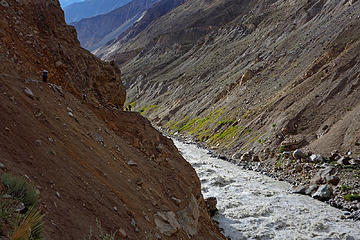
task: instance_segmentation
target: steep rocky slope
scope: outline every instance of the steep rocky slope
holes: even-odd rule
[[[134,38],[151,24],[155,22],[154,24],[157,25],[155,21],[169,12],[173,9],[182,4],[185,0],[160,0],[150,8],[144,14],[139,21],[138,21],[127,30],[117,37],[116,39],[102,47],[92,52],[100,57],[108,59],[112,55],[117,55],[118,62],[122,62],[126,61],[129,57],[132,58],[141,51],[139,48],[133,49],[124,53],[123,56],[123,51],[119,52],[119,47],[130,40]],[[166,28],[172,27],[172,25],[169,25],[164,22],[160,25]],[[144,41],[140,44],[145,44],[148,42],[147,37],[145,37]],[[164,17],[165,20],[168,17]],[[121,61],[120,58],[124,58]]]
[[[98,15],[107,13],[124,5],[131,1],[132,0],[84,0],[86,1],[77,2],[64,7],[65,17],[66,22],[69,23],[79,21],[84,18],[92,17]]]
[[[45,214],[45,239],[81,239],[88,234],[91,228],[96,231],[95,223],[98,218],[106,232],[116,232],[116,239],[224,239],[212,223],[206,211],[204,201],[200,191],[200,182],[191,166],[180,155],[171,141],[152,128],[149,122],[138,114],[121,111],[125,98],[125,92],[121,82],[119,70],[115,64],[104,63],[79,46],[74,28],[66,25],[58,1],[40,0],[30,1],[2,1],[0,8],[1,19],[0,36],[0,120],[1,124],[0,133],[0,174],[5,172],[25,177],[35,185],[40,192],[42,210]],[[41,81],[41,71],[45,67],[49,72],[49,84]],[[86,98],[82,100],[82,93],[86,93]]]
[[[153,5],[157,0],[134,0],[129,3],[104,15],[100,15],[90,18],[82,19],[81,21],[72,23],[72,25],[76,28],[81,46],[91,51],[103,46],[108,42],[112,40],[125,31],[141,18],[145,11]]]
[[[198,0],[186,2],[151,24],[143,31],[131,39],[122,39],[107,48],[112,50],[101,56],[105,59],[114,59],[120,63],[127,62],[122,66],[125,84],[129,91],[128,102],[136,103],[137,109],[143,111],[154,123],[176,132],[185,133],[215,148],[219,148],[230,154],[252,150],[258,152],[267,147],[277,151],[281,145],[283,150],[292,150],[296,148],[305,147],[315,152],[327,154],[334,150],[346,151],[351,150],[355,156],[360,153],[359,121],[353,121],[358,118],[359,108],[358,92],[360,79],[359,54],[359,35],[360,3],[356,1],[330,1],[322,0],[286,1],[282,0],[234,1],[229,0],[205,1]]]

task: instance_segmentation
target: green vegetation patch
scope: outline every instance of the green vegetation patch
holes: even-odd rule
[[[279,153],[283,153],[285,150],[285,146],[280,146],[278,150]]]
[[[0,236],[10,236],[10,239],[14,239],[21,240],[19,239],[39,240],[43,239],[42,234],[43,228],[43,224],[42,220],[45,215],[42,215],[38,206],[39,197],[34,186],[23,178],[15,176],[6,173],[1,176],[1,181],[0,185],[3,185],[2,190],[0,193]]]
[[[215,134],[210,137],[210,142],[213,144],[219,141],[220,140],[229,140],[235,136],[237,133],[239,128],[236,124],[236,126],[231,126],[220,132]]]
[[[343,191],[343,192],[351,190],[353,188],[351,186],[347,186],[343,184],[341,186],[341,191]]]
[[[158,106],[156,105],[149,105],[142,107],[139,111],[140,114],[142,115],[146,115],[152,110],[158,108]]]
[[[13,176],[6,173],[5,173],[1,176],[1,180],[2,184],[6,187],[6,193],[10,195],[16,199],[22,202],[23,202],[26,207],[30,207],[37,204],[38,202],[38,196],[36,188],[30,183],[25,180],[24,178],[16,176]]]
[[[85,237],[83,237],[83,240],[91,240],[95,239],[104,240],[114,240],[116,235],[117,231],[108,233],[104,231],[104,230],[101,224],[100,220],[96,219],[97,235],[95,236],[91,227],[90,226],[90,231],[88,235]]]
[[[346,194],[345,196],[344,194],[344,199],[348,201],[353,201],[360,200],[360,195],[358,194]]]

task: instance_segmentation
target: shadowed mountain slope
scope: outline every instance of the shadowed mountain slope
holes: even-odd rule
[[[125,98],[125,91],[120,78],[120,72],[115,63],[105,63],[80,47],[74,28],[65,24],[64,17],[58,1],[40,0],[36,1],[9,1],[0,5],[0,92],[0,137],[0,174],[6,173],[23,176],[35,186],[39,192],[41,210],[44,214],[44,239],[84,239],[92,228],[97,235],[96,220],[100,221],[104,231],[116,233],[116,239],[224,239],[209,217],[201,192],[199,179],[190,164],[183,159],[170,139],[166,138],[153,128],[149,122],[137,113],[122,111]],[[48,83],[42,82],[41,73],[46,68],[49,72]],[[1,231],[0,238],[8,238]]]

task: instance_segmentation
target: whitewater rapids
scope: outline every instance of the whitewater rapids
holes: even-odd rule
[[[341,219],[342,211],[307,196],[288,193],[292,185],[285,182],[280,182],[256,172],[245,170],[240,167],[226,161],[210,156],[208,151],[200,148],[193,144],[184,143],[174,140],[175,144],[185,158],[195,169],[202,183],[202,190],[204,197],[217,197],[219,213],[214,218],[223,230],[224,235],[234,240],[259,239],[263,240],[272,239],[286,240],[294,239],[299,240],[306,239],[329,240],[341,239],[352,240],[360,239],[360,222],[349,220]]]

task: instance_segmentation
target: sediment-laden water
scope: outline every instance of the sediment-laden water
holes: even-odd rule
[[[360,222],[341,219],[342,211],[307,196],[293,194],[289,193],[291,185],[285,182],[280,182],[256,172],[245,170],[240,167],[226,161],[209,156],[209,151],[199,148],[193,144],[188,144],[173,140],[184,157],[195,169],[202,183],[202,190],[204,197],[217,197],[219,213],[213,218],[219,222],[219,226],[224,230],[224,234],[233,240],[254,239],[278,239],[285,240],[315,239],[320,240],[329,239],[360,239]]]

